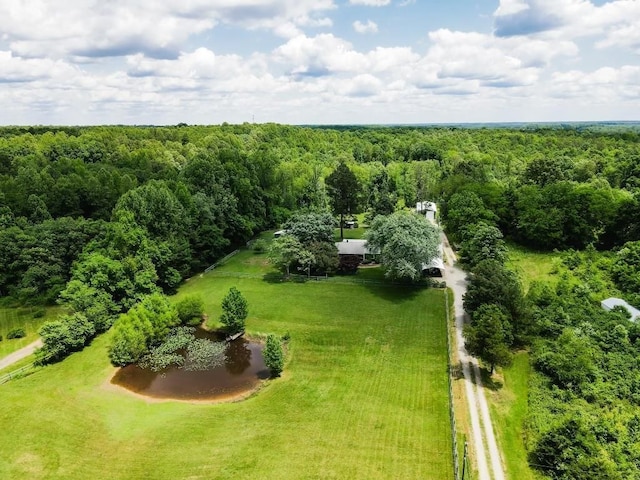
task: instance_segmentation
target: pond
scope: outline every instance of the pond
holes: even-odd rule
[[[129,365],[118,370],[110,382],[140,395],[161,399],[196,400],[226,400],[243,396],[251,392],[259,385],[260,381],[269,377],[269,371],[265,365],[262,354],[263,346],[241,337],[226,344],[225,364],[209,370],[201,371],[190,371],[175,367],[168,368],[158,372],[148,369],[143,369],[136,365]],[[215,334],[199,329],[196,333],[196,337],[219,341]]]

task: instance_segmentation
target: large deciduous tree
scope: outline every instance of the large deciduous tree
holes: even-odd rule
[[[343,229],[344,215],[347,214],[357,213],[359,207],[360,189],[360,183],[354,174],[345,163],[341,162],[337,167],[325,180],[329,194],[330,203],[335,214],[340,214],[340,225],[341,239],[343,239]]]
[[[269,262],[289,277],[291,267],[303,263],[313,263],[309,257],[313,255],[296,238],[291,235],[283,235],[272,242],[267,253]]]
[[[370,250],[380,250],[381,259],[386,271],[385,275],[389,278],[416,281],[421,278],[423,266],[429,263],[438,256],[438,249],[440,242],[438,229],[422,216],[414,213],[402,212],[397,212],[388,216],[378,216],[373,222],[366,236]]]

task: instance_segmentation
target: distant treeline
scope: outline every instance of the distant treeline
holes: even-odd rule
[[[339,162],[346,162],[362,183],[364,209],[377,200],[381,175],[387,179],[397,205],[413,205],[417,200],[434,199],[447,204],[461,200],[469,202],[469,215],[487,215],[508,236],[528,245],[546,249],[595,245],[608,247],[639,238],[640,134],[631,128],[610,132],[570,129],[465,129],[450,127],[374,127],[312,128],[264,124],[223,125],[219,126],[131,127],[0,127],[0,295],[24,302],[53,302],[71,277],[73,263],[90,252],[115,248],[107,240],[121,222],[132,222],[158,251],[149,255],[157,285],[170,292],[183,278],[201,269],[263,229],[278,225],[300,208],[325,209],[328,202],[323,180]]]

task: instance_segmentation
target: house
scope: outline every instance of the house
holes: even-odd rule
[[[437,225],[437,219],[436,221],[437,211],[437,207],[435,203],[427,201],[421,202],[416,202],[416,212],[420,214],[424,214],[425,216],[432,224]]]
[[[367,255],[376,256],[374,255],[379,255],[380,251],[370,251],[367,245],[367,241],[360,239],[344,239],[343,241],[334,243],[338,250],[338,255],[356,255],[361,256],[364,261]]]
[[[619,306],[624,308],[628,311],[631,316],[630,320],[634,322],[640,318],[640,311],[634,307],[630,305],[625,301],[618,298],[612,297],[601,301],[601,305],[604,310],[610,311]]]
[[[287,232],[288,231],[284,229],[282,230],[281,230],[274,232],[274,238],[278,238],[286,234]]]

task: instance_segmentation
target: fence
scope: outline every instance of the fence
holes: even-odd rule
[[[460,480],[459,471],[458,445],[457,438],[457,429],[454,409],[453,390],[453,369],[452,360],[453,358],[451,344],[451,317],[449,305],[449,289],[445,289],[445,309],[447,332],[447,349],[448,379],[449,411],[452,441],[453,471],[455,480]]]
[[[239,250],[234,250],[234,251],[230,253],[212,265],[208,267],[205,269],[205,273],[209,273],[208,272],[225,263],[232,257],[238,253],[239,253]]]
[[[0,385],[6,383],[12,379],[18,377],[23,376],[27,372],[33,368],[34,368],[34,364],[32,363],[1,376],[0,377]]]

